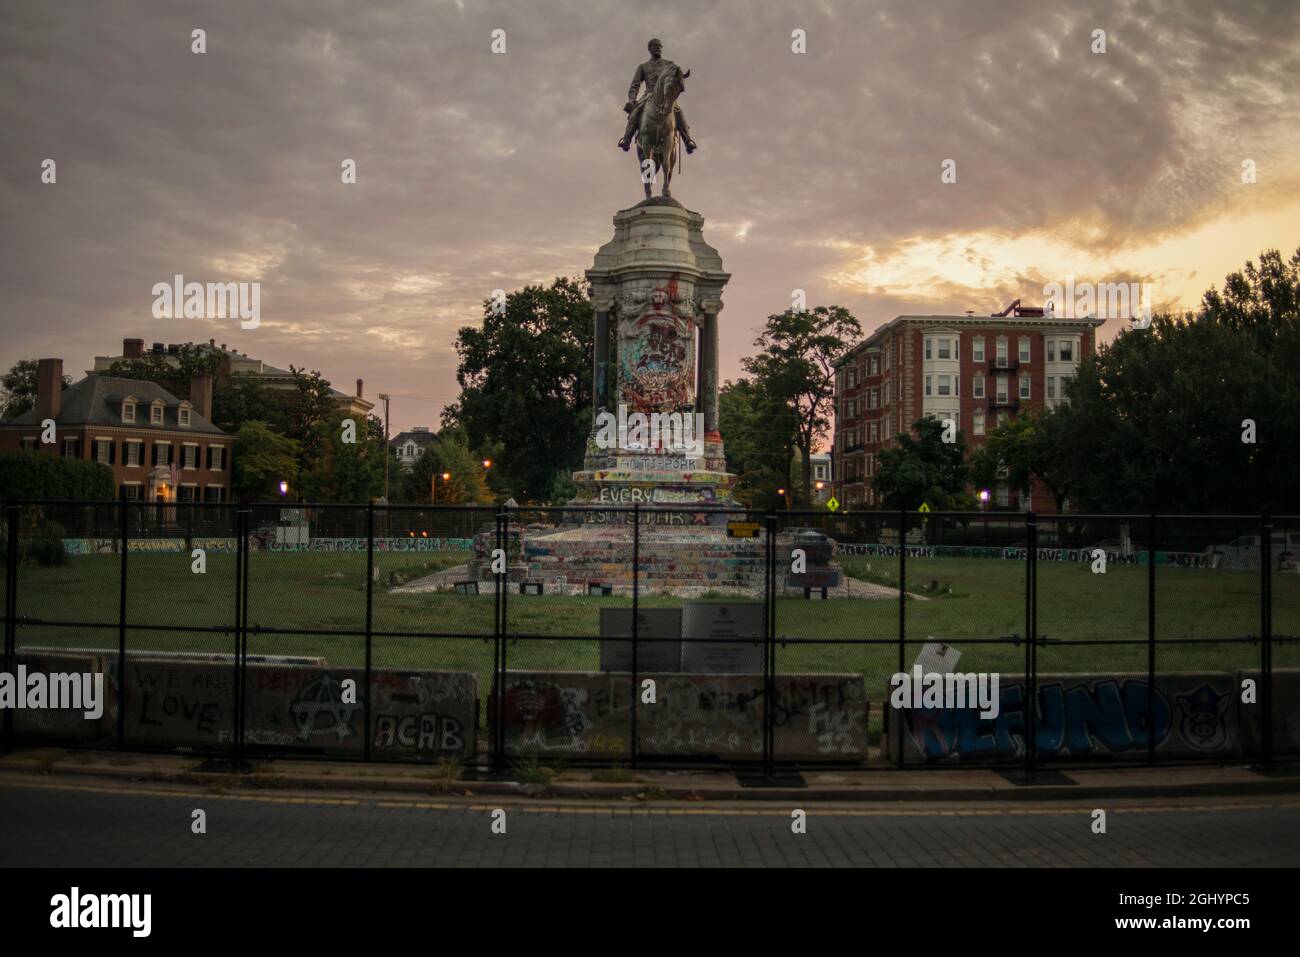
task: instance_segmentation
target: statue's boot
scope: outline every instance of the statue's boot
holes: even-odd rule
[[[690,135],[690,130],[686,123],[679,107],[675,110],[677,125],[687,150],[688,155],[694,152],[697,147],[696,143]]]

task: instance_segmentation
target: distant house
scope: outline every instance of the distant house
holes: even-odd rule
[[[131,500],[158,502],[220,502],[229,500],[234,438],[211,424],[212,376],[202,375],[192,378],[189,398],[181,399],[152,382],[93,374],[62,390],[62,359],[40,359],[36,406],[24,414],[0,422],[0,451],[25,449],[72,458],[97,461],[112,468],[115,489]],[[55,442],[42,443],[43,424],[48,418],[55,422]]]
[[[390,438],[390,447],[397,461],[398,465],[404,469],[410,469],[419,458],[423,451],[436,440],[436,434],[430,431],[428,427],[422,426],[417,426],[408,431],[402,432],[395,436]]]
[[[118,356],[96,356],[91,373],[105,373],[118,361],[143,358],[148,354],[158,356],[173,365],[178,364],[181,347],[186,345],[216,353],[220,356],[221,369],[217,376],[236,374],[252,376],[260,385],[273,390],[286,390],[294,388],[294,378],[291,371],[275,367],[261,360],[227,347],[225,343],[219,345],[212,338],[206,344],[198,343],[170,344],[154,343],[147,351],[143,339],[127,338],[123,340],[123,354]],[[331,387],[331,394],[337,409],[342,415],[365,419],[375,404],[363,398],[363,380],[356,379],[356,395],[350,395]]]
[[[830,499],[833,493],[832,455],[828,452],[811,454],[812,488],[812,505],[817,506],[822,506]]]

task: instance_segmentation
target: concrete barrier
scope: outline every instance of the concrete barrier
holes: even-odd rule
[[[1275,668],[1273,672],[1272,697],[1272,749],[1274,755],[1300,754],[1300,668],[1280,669]],[[1239,690],[1236,697],[1241,718],[1241,730],[1244,753],[1254,755],[1262,753],[1262,711],[1259,704],[1252,705],[1241,703]],[[1240,690],[1243,679],[1250,678],[1256,681],[1256,702],[1260,700],[1259,671],[1238,671],[1235,683]]]
[[[364,752],[364,669],[308,664],[263,664],[250,662],[245,673],[245,743],[318,753],[357,756]],[[185,748],[224,748],[233,743],[235,668],[233,662],[156,658],[137,652],[126,659],[125,686],[125,744]],[[476,752],[478,704],[476,676],[470,672],[372,670],[371,754],[377,759],[472,759]],[[31,672],[103,672],[106,701],[102,718],[87,721],[79,710],[15,711],[15,731],[29,737],[83,743],[117,740],[117,655],[108,652],[76,655],[19,653],[16,660]],[[343,703],[343,681],[350,679],[357,684],[356,703]]]
[[[1036,755],[1043,760],[1064,758],[1145,759],[1148,753],[1147,674],[1043,674],[1038,676],[1038,714],[1035,737]],[[977,709],[888,709],[887,753],[893,761],[901,750],[905,762],[1010,760],[1024,755],[1024,675],[1000,675],[1000,712],[997,718],[981,719]],[[1152,705],[1152,722],[1157,759],[1208,757],[1230,758],[1243,753],[1234,673],[1226,672],[1178,672],[1157,675]]]
[[[507,671],[505,683],[504,722],[506,753],[541,757],[573,754],[594,757],[630,757],[632,676],[627,673]],[[763,736],[763,677],[756,675],[647,673],[638,678],[655,680],[656,702],[638,706],[638,751],[647,756],[761,756]],[[850,674],[780,675],[776,677],[775,752],[777,758],[860,761],[867,755],[868,704],[863,676]]]

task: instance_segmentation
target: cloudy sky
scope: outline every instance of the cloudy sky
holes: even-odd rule
[[[993,311],[1018,296],[1037,304],[1046,281],[1149,281],[1156,305],[1193,305],[1202,291],[1266,247],[1300,247],[1300,4],[1280,2],[971,2],[665,2],[410,0],[265,0],[98,2],[3,0],[0,4],[0,282],[4,291],[0,368],[26,357],[61,356],[77,376],[100,354],[117,354],[124,335],[165,342],[214,339],[278,365],[319,369],[339,387],[392,392],[394,428],[431,424],[457,393],[453,343],[458,326],[478,321],[489,293],[581,273],[612,234],[612,213],[640,200],[635,159],[617,150],[627,85],[651,35],[692,74],[681,102],[702,149],[688,158],[673,195],[706,217],[705,232],[732,274],[722,315],[723,375],[734,376],[766,316],[789,307],[792,289],[806,289],[809,305],[841,303],[869,330],[900,313]],[[262,325],[242,331],[233,320],[153,319],[151,286],[178,273],[197,281],[260,281]],[[341,183],[342,160],[356,160],[357,184]],[[57,183],[41,184],[41,163],[56,160]],[[193,29],[206,30],[207,53],[191,53]],[[941,163],[955,160],[957,183],[941,183]],[[793,30],[806,31],[806,53],[791,52]],[[1242,161],[1254,160],[1257,182],[1242,183]],[[490,52],[496,29],[505,31],[506,53]],[[1093,53],[1093,30],[1105,30],[1106,52]]]

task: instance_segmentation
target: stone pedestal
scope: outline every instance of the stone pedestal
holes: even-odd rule
[[[573,504],[674,505],[723,508],[736,506],[730,492],[737,477],[726,472],[723,445],[717,422],[718,362],[717,325],[722,289],[729,278],[718,253],[703,239],[703,216],[660,196],[614,215],[615,236],[597,252],[593,267],[587,271],[596,312],[596,340],[593,395],[595,419],[582,469],[573,475],[579,490]],[[616,344],[612,358],[607,345],[611,322]]]

